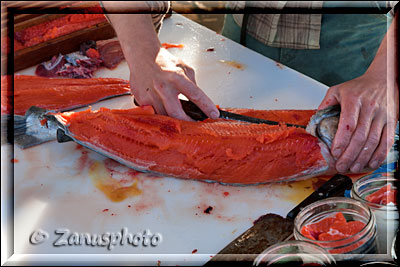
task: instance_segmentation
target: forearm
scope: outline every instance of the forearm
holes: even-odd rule
[[[127,2],[123,1],[115,1],[111,2],[107,1],[103,1],[103,4],[106,10],[111,12],[107,15],[116,32],[126,60],[130,69],[133,70],[139,67],[144,67],[155,62],[156,57],[160,49],[161,45],[154,27],[152,17],[150,14],[142,14],[138,13],[134,14],[112,14],[125,9],[126,10]],[[145,1],[136,1],[138,2],[129,1],[129,9],[134,10],[137,12],[143,11],[149,8]]]
[[[398,55],[398,41],[396,37],[397,31],[397,27],[399,18],[399,14],[396,14],[386,34],[379,47],[374,59],[367,70],[365,74],[386,79],[387,79],[387,89],[398,89],[397,78],[397,63],[396,63]]]
[[[167,115],[184,120],[192,120],[183,110],[178,98],[180,94],[185,95],[188,99],[192,101],[210,118],[216,118],[220,115],[215,105],[203,91],[198,87],[196,83],[194,70],[180,59],[169,53],[166,49],[162,48],[156,32],[159,27],[153,25],[153,20],[160,22],[160,17],[158,11],[158,7],[165,7],[169,8],[169,4],[165,5],[166,1],[126,2],[108,2],[102,2],[107,13],[108,10],[108,17],[116,32],[130,71],[130,81],[131,89],[137,103],[141,105],[152,105],[155,110],[158,114]]]

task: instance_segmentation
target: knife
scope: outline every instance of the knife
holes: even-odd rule
[[[261,124],[278,125],[283,123],[275,121],[268,120],[251,117],[230,112],[225,111],[218,108],[220,114],[219,118],[252,123]],[[194,103],[186,100],[180,99],[180,102],[185,113],[194,120],[199,121],[204,120],[208,118],[206,114]],[[306,126],[293,124],[285,123],[289,127],[293,127],[306,128]],[[134,98],[135,105],[139,106],[139,105]]]
[[[293,238],[294,223],[294,219],[301,209],[314,202],[325,198],[344,195],[345,190],[349,190],[352,186],[352,181],[348,176],[337,174],[331,178],[289,212],[285,218],[279,215],[270,213],[264,215],[255,221],[253,226],[247,230],[220,251],[210,260],[203,266],[214,266],[225,261],[251,265],[257,256],[268,247],[274,244],[286,241]]]

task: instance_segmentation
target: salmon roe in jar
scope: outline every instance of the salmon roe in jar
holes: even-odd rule
[[[367,254],[375,254],[377,250],[376,241],[376,227],[375,216],[367,205],[353,199],[344,197],[333,197],[318,201],[307,206],[296,216],[295,221],[294,235],[296,240],[306,241],[311,242],[325,249],[334,256],[336,261],[349,260],[358,260],[363,258]]]
[[[397,187],[396,188],[397,181],[393,173],[375,173],[360,178],[354,183],[350,193],[351,197],[367,205],[375,215],[377,227],[377,236],[378,254],[388,254],[391,249],[392,243],[399,225],[399,214],[396,201]]]

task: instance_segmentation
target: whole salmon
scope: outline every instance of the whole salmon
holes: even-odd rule
[[[88,110],[79,112],[70,112],[58,113],[53,116],[64,134],[80,144],[132,168],[144,172],[151,172],[173,177],[233,184],[253,184],[297,180],[324,174],[333,173],[333,160],[328,150],[337,128],[337,120],[331,118],[339,116],[341,110],[337,106],[316,112],[315,110],[261,110],[229,109],[229,111],[245,115],[282,122],[282,125],[255,124],[221,119],[209,119],[199,122],[190,122],[155,114],[151,106],[122,110],[114,110],[103,108],[97,111]],[[286,126],[284,123],[307,125],[307,129]]]

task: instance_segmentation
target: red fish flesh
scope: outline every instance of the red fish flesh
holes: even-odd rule
[[[15,32],[14,39],[14,51],[16,51],[33,46],[58,37],[63,36],[76,31],[86,28],[92,27],[95,25],[106,21],[104,14],[69,14],[64,16],[29,27],[19,31]]]
[[[279,125],[256,124],[220,119],[209,119],[199,122],[190,122],[155,114],[153,109],[149,106],[124,110],[111,110],[104,107],[97,111],[88,110],[80,112],[59,113],[54,116],[64,127],[65,133],[79,143],[137,170],[157,173],[168,176],[232,184],[252,184],[295,180],[325,174],[329,171],[329,161],[324,158],[320,140],[302,128],[288,127],[283,124]],[[268,111],[237,109],[225,109],[230,112],[271,120],[302,125],[307,125],[311,117],[315,114],[315,110],[272,110]]]
[[[129,82],[125,80],[116,78],[93,78],[89,79],[47,78],[24,75],[14,75],[14,114],[19,115],[23,115],[31,106],[35,106],[55,111],[65,111],[95,103],[108,98],[121,95],[130,95],[130,89]],[[1,114],[8,114],[11,109],[12,91],[9,87],[12,76],[1,76]]]

